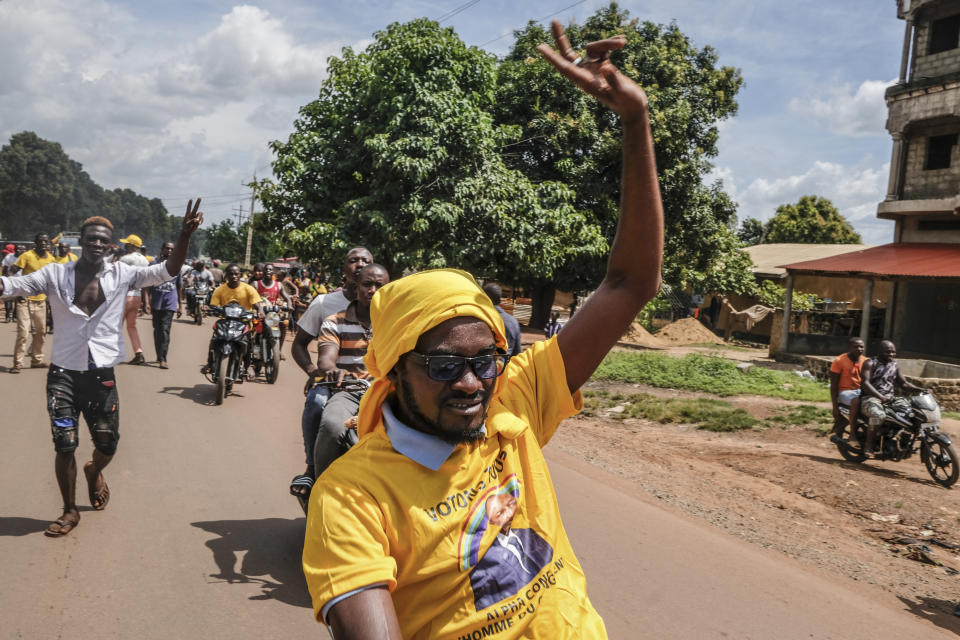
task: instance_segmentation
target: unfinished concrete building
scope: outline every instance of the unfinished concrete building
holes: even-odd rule
[[[878,206],[877,217],[896,221],[892,244],[823,259],[784,265],[788,274],[788,291],[795,275],[806,274],[861,279],[865,298],[860,336],[868,342],[868,352],[873,352],[880,338],[893,339],[902,355],[960,363],[960,144],[960,0],[897,0],[898,17],[906,22],[898,82],[886,90],[888,117],[886,127],[893,140],[888,194]],[[884,310],[869,308],[875,282],[891,282],[890,300]],[[787,345],[788,329],[784,326],[782,342]],[[830,349],[842,348],[838,340]]]

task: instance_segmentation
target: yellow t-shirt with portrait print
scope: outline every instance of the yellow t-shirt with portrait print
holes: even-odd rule
[[[587,597],[585,577],[564,530],[548,468],[541,451],[561,421],[582,408],[580,393],[569,394],[562,357],[555,339],[537,343],[510,361],[488,410],[485,440],[471,445],[458,445],[436,472],[393,449],[383,421],[321,475],[311,493],[303,565],[318,620],[328,601],[369,585],[388,585],[404,638],[494,638],[498,640],[526,638],[590,640],[607,637],[603,622]]]
[[[16,275],[28,275],[39,270],[49,264],[56,262],[56,258],[51,252],[47,252],[44,257],[40,257],[35,250],[30,250],[22,253],[14,264],[22,270]],[[37,294],[37,295],[26,298],[31,301],[42,301],[46,300],[46,294]]]
[[[253,306],[261,301],[261,296],[255,288],[243,282],[239,282],[237,288],[232,288],[225,282],[216,288],[211,296],[210,304],[217,306],[224,306],[233,301],[237,301],[243,308],[249,311],[253,309]]]

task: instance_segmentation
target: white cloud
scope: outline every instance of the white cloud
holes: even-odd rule
[[[829,92],[826,98],[793,97],[788,106],[792,113],[814,119],[834,134],[855,137],[885,135],[884,125],[887,114],[884,93],[890,82],[868,80],[861,83],[855,92],[851,92],[851,86],[847,84]]]
[[[876,244],[890,241],[892,237],[892,226],[876,219],[877,204],[885,198],[889,171],[889,162],[877,167],[855,165],[851,166],[831,162],[817,161],[805,173],[775,178],[756,178],[744,189],[739,189],[732,171],[727,168],[717,168],[712,172],[711,177],[723,178],[726,189],[739,204],[738,215],[740,220],[751,217],[765,221],[773,216],[778,206],[797,202],[802,195],[815,195],[825,197],[832,201],[869,244]]]

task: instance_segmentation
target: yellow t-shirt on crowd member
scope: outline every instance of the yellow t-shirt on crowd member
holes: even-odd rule
[[[395,450],[388,433],[392,421],[382,421],[321,475],[311,493],[303,564],[317,619],[321,619],[325,605],[336,598],[370,585],[383,584],[390,589],[403,637],[409,640],[432,638],[563,639],[591,640],[607,638],[603,622],[586,595],[585,578],[564,529],[549,472],[541,451],[561,421],[582,408],[580,392],[571,395],[567,387],[564,364],[555,339],[536,344],[510,361],[488,413],[486,438],[477,444],[456,446],[436,471]]]
[[[232,288],[225,282],[216,288],[211,297],[210,304],[217,306],[224,306],[235,300],[248,311],[252,310],[254,305],[261,301],[261,297],[255,288],[241,281],[236,288]]]
[[[59,264],[63,264],[79,260],[77,256],[71,252],[64,256],[59,256],[55,258],[54,262]]]
[[[14,264],[22,270],[16,275],[28,275],[40,269],[49,264],[56,262],[54,254],[48,251],[45,257],[41,257],[32,249],[21,254]],[[31,301],[42,301],[46,300],[46,294],[40,294],[26,298]]]

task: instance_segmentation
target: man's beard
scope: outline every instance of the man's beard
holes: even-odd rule
[[[427,417],[420,409],[415,397],[407,385],[401,383],[401,391],[406,405],[412,416],[417,421],[416,427],[420,430],[430,434],[452,445],[471,444],[482,441],[485,437],[485,429],[483,421],[477,428],[465,428],[459,431],[452,431],[444,429],[442,425]]]

